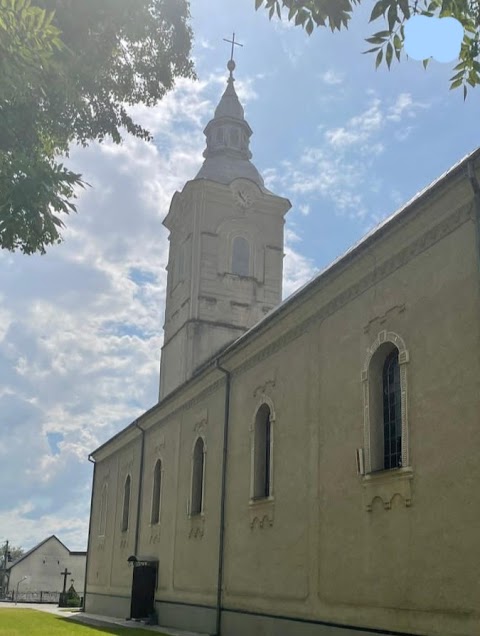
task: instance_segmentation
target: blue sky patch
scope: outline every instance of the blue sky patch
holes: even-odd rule
[[[129,323],[113,322],[108,322],[104,324],[104,329],[110,333],[120,337],[125,336],[133,337],[137,337],[140,339],[147,339],[150,335],[144,330],[134,324]]]
[[[464,31],[463,27],[459,21],[452,17],[437,18],[417,15],[409,19],[405,24],[405,38],[404,45],[406,53],[415,60],[424,60],[433,57],[436,61],[444,63],[451,62],[459,57]]]
[[[133,267],[129,269],[129,278],[135,283],[140,286],[147,284],[151,284],[156,282],[156,277],[154,273],[138,268]]]
[[[64,437],[65,436],[61,433],[56,432],[47,433],[47,439],[50,446],[51,451],[53,455],[57,455],[61,453],[60,452],[59,443],[63,441]]]

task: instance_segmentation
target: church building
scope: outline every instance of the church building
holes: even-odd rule
[[[166,307],[158,403],[92,453],[94,471],[86,578],[86,613],[143,619],[155,612],[162,626],[222,636],[352,636],[356,635],[479,636],[480,620],[480,149],[470,154],[415,197],[309,283],[282,302],[284,220],[291,202],[269,191],[252,160],[249,143],[252,132],[235,91],[232,59],[226,89],[206,130],[205,160],[198,174],[174,195],[164,223],[170,234]]]

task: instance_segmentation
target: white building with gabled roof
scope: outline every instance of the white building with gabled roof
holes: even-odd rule
[[[86,556],[86,551],[71,551],[55,535],[51,535],[28,551],[21,557],[7,566],[7,594],[11,597],[18,594],[19,600],[44,601],[58,601],[58,593],[63,591],[65,571],[68,573],[66,577],[66,590],[73,583],[74,587],[79,595],[83,596]]]

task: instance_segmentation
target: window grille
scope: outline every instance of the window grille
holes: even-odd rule
[[[265,404],[260,407],[256,417],[254,445],[254,491],[253,493],[254,499],[268,498],[271,494],[271,485],[270,481],[271,465],[271,427],[270,408]]]
[[[402,447],[402,432],[401,399],[400,370],[398,356],[400,355],[397,348],[386,358],[383,369],[383,407],[384,441],[384,469],[389,469],[401,467]]]
[[[162,465],[160,460],[157,460],[154,470],[153,485],[152,507],[151,516],[151,524],[158,524],[160,519],[160,505],[161,491]]]
[[[203,510],[203,485],[204,463],[204,444],[203,439],[199,437],[195,445],[193,459],[192,482],[192,493],[190,515],[196,515],[201,514]]]
[[[130,493],[131,481],[130,475],[128,475],[125,481],[124,490],[123,512],[122,517],[122,532],[126,532],[128,530],[129,522]]]

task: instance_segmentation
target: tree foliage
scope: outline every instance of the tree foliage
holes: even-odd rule
[[[369,22],[380,20],[384,21],[384,28],[366,39],[373,46],[365,53],[374,53],[376,68],[383,62],[390,68],[395,57],[399,62],[403,51],[405,22],[414,15],[434,17],[454,17],[464,26],[464,36],[458,63],[454,69],[455,73],[451,79],[450,89],[462,87],[466,98],[468,86],[473,87],[480,83],[480,0],[377,0],[374,4]],[[268,10],[270,19],[276,14],[281,19],[286,13],[286,19],[305,29],[310,36],[315,27],[328,27],[333,31],[348,27],[355,7],[361,4],[362,0],[255,0],[256,10],[263,6]],[[429,60],[424,60],[423,65],[427,66]]]
[[[136,104],[154,105],[172,88],[177,77],[194,77],[193,64],[190,58],[192,34],[189,24],[189,0],[28,0],[0,0],[0,246],[13,251],[19,249],[25,253],[45,252],[46,245],[61,241],[60,231],[64,225],[60,215],[77,210],[73,202],[78,188],[85,185],[81,177],[67,169],[59,159],[75,143],[83,145],[108,139],[120,144],[125,133],[149,140],[151,134],[132,118],[128,108]]]
[[[11,546],[9,544],[8,549],[9,560],[7,557],[7,566],[19,559],[25,552],[23,548],[19,547]],[[0,569],[4,569],[4,563],[6,548],[7,546],[5,542],[0,548]]]

